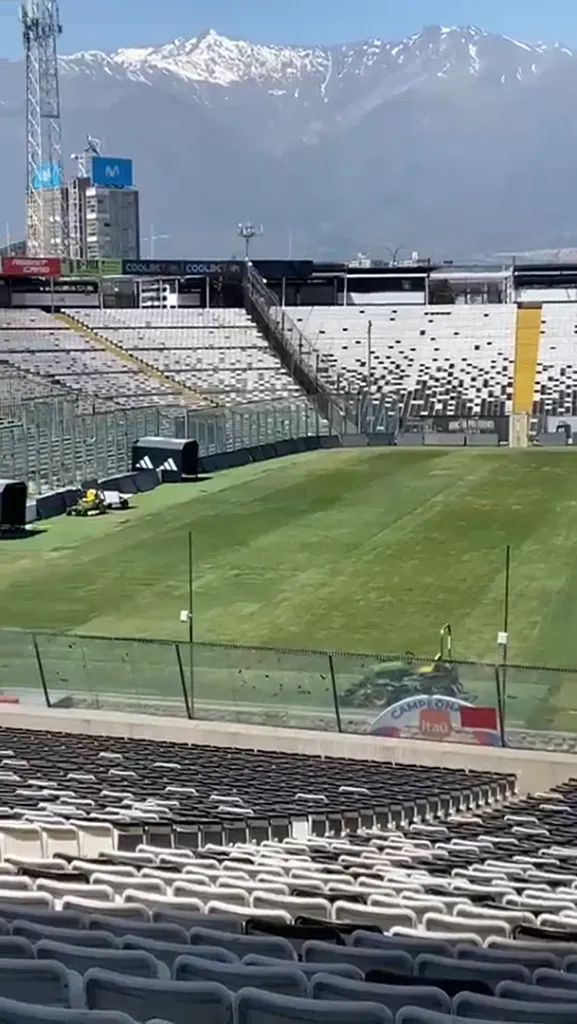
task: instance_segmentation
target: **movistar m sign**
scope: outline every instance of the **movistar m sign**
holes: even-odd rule
[[[133,168],[132,161],[127,159],[93,156],[91,164],[91,181],[94,186],[108,188],[129,188],[133,186]]]

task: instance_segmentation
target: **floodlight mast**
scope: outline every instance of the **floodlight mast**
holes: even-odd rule
[[[29,256],[66,256],[67,249],[66,213],[63,190],[63,170],[61,116],[57,50],[58,39],[62,32],[59,11],[59,0],[23,0],[20,11],[26,66],[26,132],[27,154],[27,252]]]

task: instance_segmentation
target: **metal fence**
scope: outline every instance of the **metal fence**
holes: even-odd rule
[[[428,661],[407,655],[362,655],[211,644],[107,638],[37,631],[0,630],[0,701],[18,701],[22,706],[99,709],[349,733],[395,736],[577,752],[577,671],[525,666],[504,666],[487,662]],[[470,721],[471,708],[481,715],[481,722]],[[483,719],[492,714],[494,726]]]
[[[327,433],[330,429],[314,404],[305,398],[198,412],[183,410],[182,406],[159,406],[93,411],[57,397],[0,407],[0,478],[26,480],[31,495],[44,493],[74,484],[91,477],[103,478],[131,471],[132,446],[140,436],[188,437],[198,440],[201,456],[290,438]]]

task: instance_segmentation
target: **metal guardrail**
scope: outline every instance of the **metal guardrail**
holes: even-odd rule
[[[90,477],[102,478],[126,473],[132,469],[132,446],[138,438],[146,436],[188,437],[198,440],[200,455],[207,455],[298,437],[328,433],[328,424],[321,419],[313,403],[304,397],[291,400],[250,404],[216,410],[188,411],[179,406],[157,406],[94,411],[57,398],[0,406],[0,478],[26,480],[30,494],[41,494],[78,483]]]

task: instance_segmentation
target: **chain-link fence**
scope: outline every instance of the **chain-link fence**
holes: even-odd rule
[[[558,750],[577,752],[577,671],[529,666],[504,666],[487,662],[464,662],[417,659],[410,655],[362,655],[170,641],[107,638],[40,631],[0,630],[0,699],[17,701],[24,706],[99,709],[382,736]]]
[[[298,437],[328,433],[329,427],[314,404],[306,398],[197,412],[183,410],[181,406],[164,406],[95,410],[55,397],[49,399],[0,406],[0,478],[27,481],[30,494],[40,494],[78,483],[87,478],[112,476],[131,471],[132,447],[137,439],[146,436],[187,437],[198,440],[200,455],[213,454]]]

